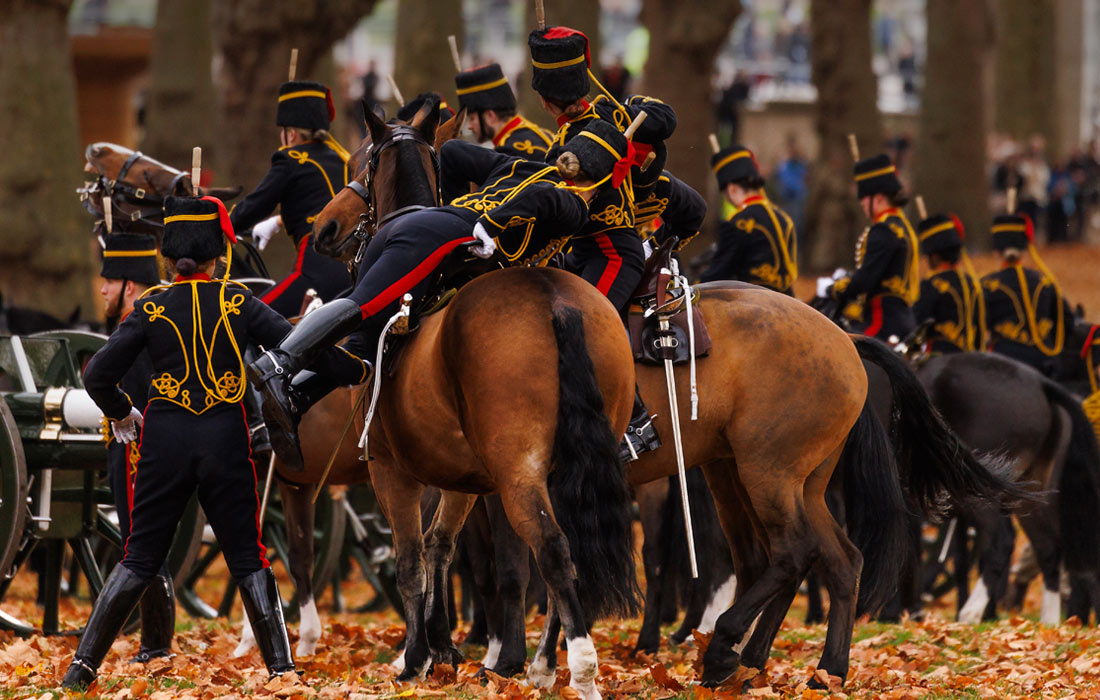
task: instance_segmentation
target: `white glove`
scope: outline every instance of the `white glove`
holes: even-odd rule
[[[275,215],[256,224],[252,230],[252,237],[260,251],[264,250],[269,242],[278,231],[282,223],[280,215]]]
[[[479,257],[487,259],[493,254],[497,246],[495,241],[488,233],[480,222],[477,222],[473,230],[473,235],[479,242],[469,247],[470,252]]]
[[[129,415],[125,418],[121,420],[113,421],[111,425],[113,435],[118,442],[125,444],[137,440],[140,428],[143,423],[143,418],[142,414],[136,407],[132,407]]]

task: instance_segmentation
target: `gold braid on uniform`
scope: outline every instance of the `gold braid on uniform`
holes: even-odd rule
[[[1094,326],[1089,336],[1088,344],[1082,350],[1092,393],[1082,401],[1082,407],[1096,434],[1098,440],[1100,440],[1100,383],[1097,376],[1097,368],[1093,361],[1094,354],[1092,348],[1100,346],[1100,338],[1096,337],[1097,327]]]

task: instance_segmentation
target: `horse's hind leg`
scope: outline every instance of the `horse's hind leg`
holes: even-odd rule
[[[1062,557],[1062,548],[1059,541],[1059,527],[1057,513],[1052,505],[1040,505],[1016,516],[1021,527],[1025,532],[1034,549],[1043,580],[1043,593],[1040,622],[1049,625],[1058,625],[1061,619],[1060,577]]]
[[[525,627],[525,598],[530,576],[528,546],[514,530],[509,522],[499,495],[485,497],[486,508],[493,538],[499,627],[493,630],[493,634],[498,636],[491,640],[485,663],[490,670],[507,677],[522,672],[527,659]]]
[[[440,502],[430,527],[425,535],[425,563],[427,574],[427,581],[425,597],[425,628],[433,662],[456,665],[464,659],[453,643],[451,634],[448,587],[450,565],[454,555],[456,539],[477,497],[472,494],[442,491]]]
[[[643,620],[634,651],[655,654],[660,648],[660,620],[662,600],[662,577],[672,575],[667,571],[663,571],[660,555],[662,550],[662,516],[669,491],[669,479],[661,479],[636,487],[635,498],[638,505],[644,540],[642,550],[642,554],[646,583]]]

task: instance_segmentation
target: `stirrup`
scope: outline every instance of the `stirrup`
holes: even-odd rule
[[[628,427],[620,445],[620,458],[625,462],[638,460],[640,454],[657,449],[662,443],[653,424],[651,416],[643,413],[640,420],[632,419],[632,423]]]

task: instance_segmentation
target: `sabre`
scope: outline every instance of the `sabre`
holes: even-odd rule
[[[684,459],[673,365],[674,345],[675,339],[670,330],[669,317],[664,314],[658,314],[658,342],[660,353],[664,363],[670,408],[670,420],[672,424],[686,534],[692,578],[699,578],[686,480],[686,469]],[[658,282],[658,306],[660,306],[667,280],[674,274],[667,268],[662,268]]]
[[[275,473],[275,454],[273,449],[269,461],[269,468],[262,496],[258,519],[260,529],[262,534],[264,518],[269,498],[271,486],[273,481],[273,477]]]

